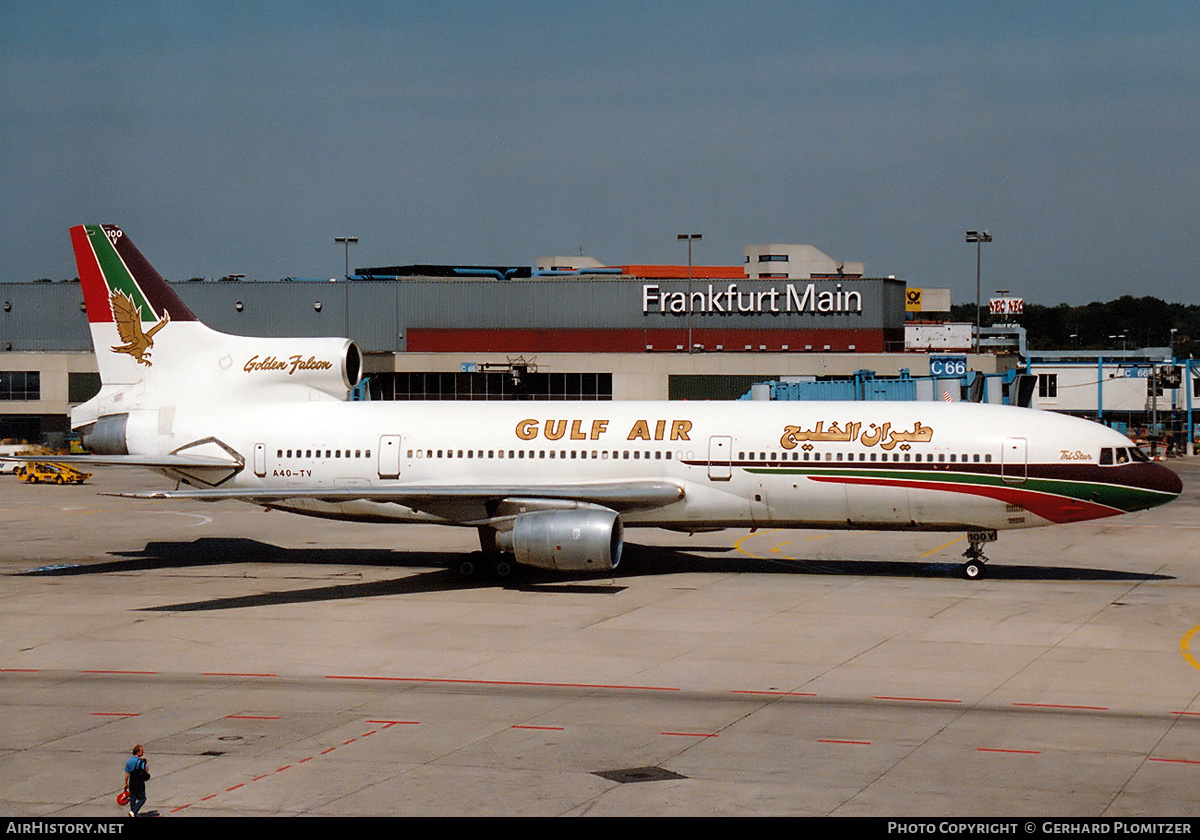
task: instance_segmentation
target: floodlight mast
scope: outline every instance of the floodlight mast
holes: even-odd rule
[[[702,240],[702,234],[696,233],[693,234],[677,234],[677,240],[687,242],[688,254],[688,286],[687,307],[688,353],[694,353],[691,310],[692,292],[692,242]]]
[[[349,300],[349,286],[348,253],[350,245],[358,243],[358,237],[354,236],[335,236],[334,240],[336,244],[343,244],[345,249],[344,280],[345,284],[344,295],[345,334],[349,339],[350,329]]]
[[[970,243],[975,243],[977,247],[976,300],[975,299],[976,317],[974,351],[977,355],[980,351],[981,309],[980,276],[981,260],[981,245],[992,241],[991,235],[986,231],[976,231],[972,230],[966,232],[965,242]]]

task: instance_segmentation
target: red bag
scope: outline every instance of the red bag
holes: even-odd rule
[[[130,796],[128,791],[123,791],[118,794],[116,800],[118,805],[124,806],[128,804]]]

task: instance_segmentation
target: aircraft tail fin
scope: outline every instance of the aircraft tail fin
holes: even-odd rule
[[[159,333],[188,323],[202,327],[195,316],[120,228],[114,225],[82,225],[71,228],[71,237],[102,383],[106,385],[132,384],[145,378],[154,364],[155,339]]]
[[[152,427],[165,429],[174,406],[216,405],[224,401],[277,401],[344,400],[362,374],[362,357],[356,345],[347,338],[265,338],[230,335],[203,325],[119,226],[111,225],[79,225],[70,230],[102,386],[99,395],[72,410],[72,427],[102,426],[100,418],[164,410],[157,418],[144,421]]]

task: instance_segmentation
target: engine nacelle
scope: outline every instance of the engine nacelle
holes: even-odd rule
[[[344,338],[299,338],[289,339],[267,338],[263,339],[242,339],[245,347],[237,361],[238,369],[247,382],[257,387],[269,387],[274,384],[293,384],[306,386],[338,399],[344,399],[347,391],[357,384],[362,372],[362,357],[356,343]]]
[[[516,562],[544,569],[563,571],[605,571],[615,569],[619,564],[623,543],[623,528],[618,513],[599,506],[578,509],[534,511],[517,516],[511,530],[496,533],[496,547],[502,551],[511,552]]]

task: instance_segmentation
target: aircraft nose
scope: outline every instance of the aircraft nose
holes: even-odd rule
[[[1183,486],[1181,478],[1173,471],[1159,464],[1154,464],[1156,471],[1152,481],[1152,489],[1156,489],[1171,494],[1174,498],[1181,494]]]

